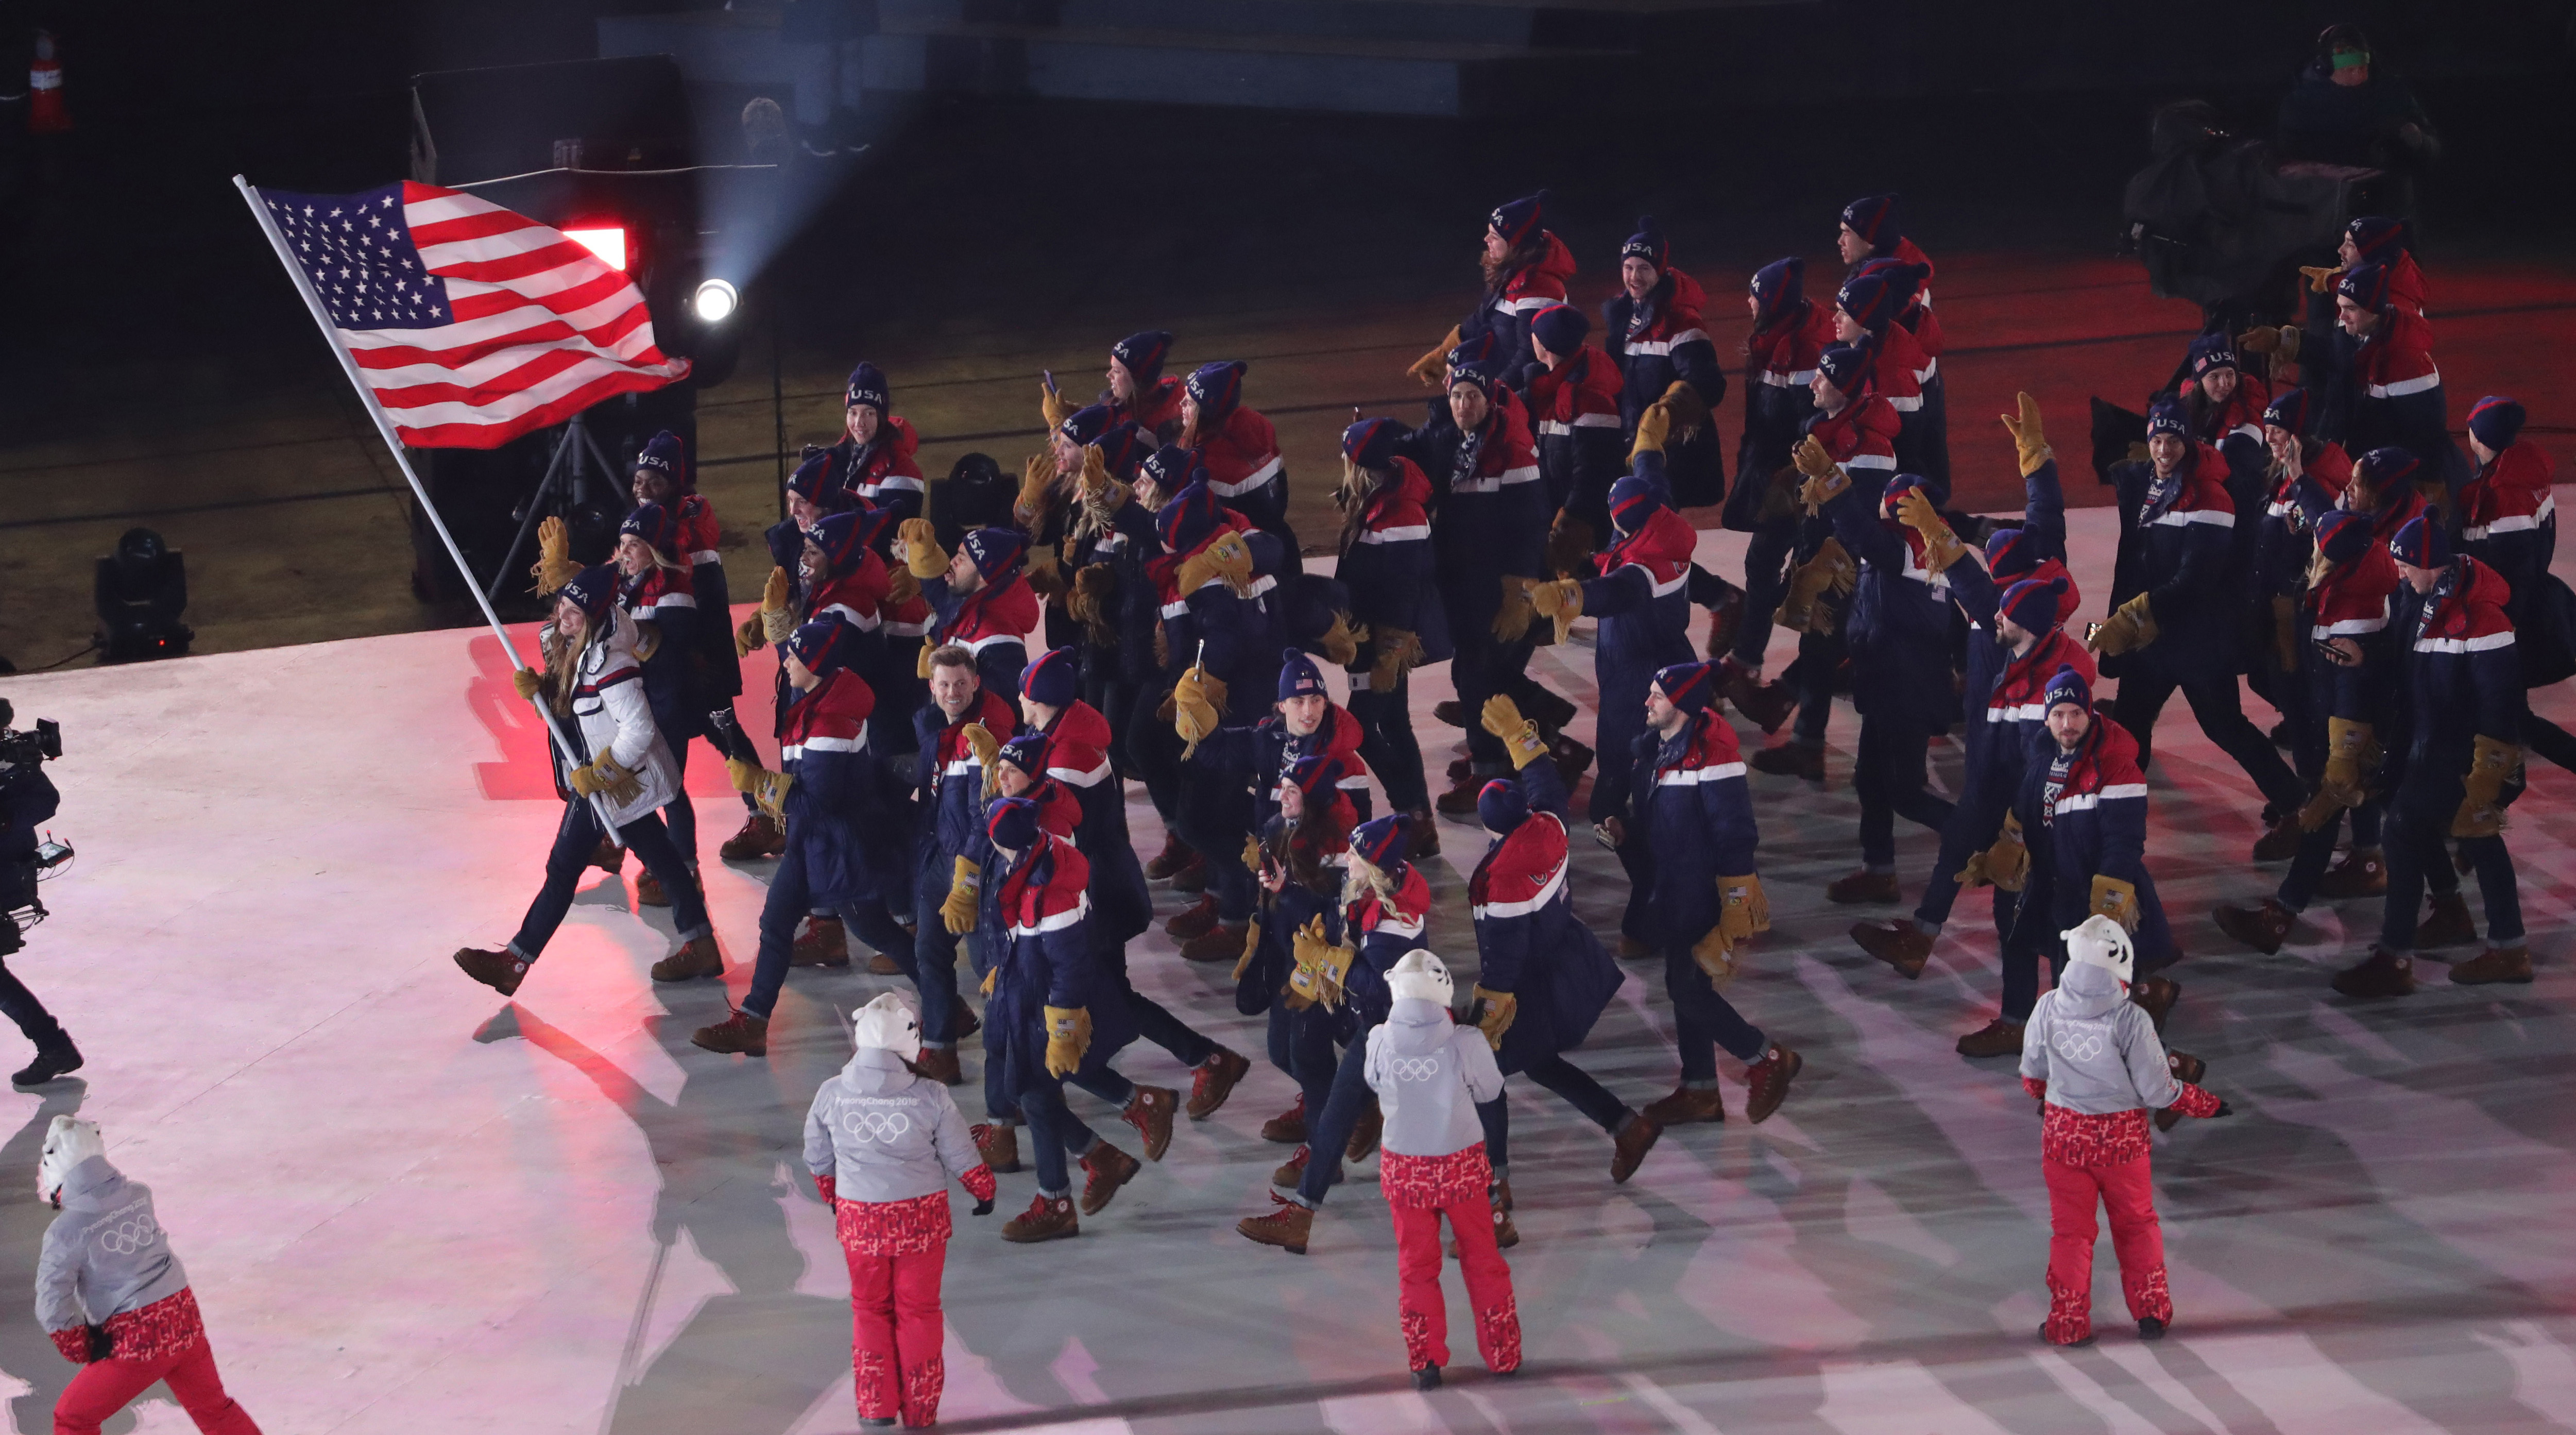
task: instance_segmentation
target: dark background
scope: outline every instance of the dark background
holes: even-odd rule
[[[1662,216],[1682,256],[1733,262],[1813,246],[1818,214],[1856,193],[1894,188],[1936,253],[1972,246],[2109,249],[2121,181],[2145,160],[2146,114],[2160,100],[2197,94],[2258,134],[2324,20],[2351,17],[2372,25],[2382,65],[2408,75],[2443,128],[2449,154],[2425,187],[2425,246],[2435,257],[2496,248],[2569,254],[2576,108],[2567,104],[2569,4],[2069,6],[1841,3],[1766,11],[1758,43],[1695,56],[1675,92],[1702,95],[1697,108],[1638,115],[1585,95],[1522,120],[1461,122],[956,97],[890,107],[875,115],[877,147],[778,260],[773,278],[795,296],[786,343],[843,348],[961,305],[1125,313],[1153,299],[1273,296],[1320,284],[1347,298],[1467,287],[1475,217],[1500,198],[1546,185],[1560,199],[1550,221],[1580,253],[1612,252],[1640,208]],[[380,184],[404,172],[408,76],[419,70],[589,56],[596,15],[676,6],[584,0],[398,0],[360,5],[288,0],[250,8],[156,4],[0,5],[1,62],[20,75],[26,36],[40,22],[58,30],[76,125],[58,184],[35,185],[13,113],[0,124],[0,276],[13,340],[0,351],[0,416],[22,440],[147,421],[143,408],[205,403],[327,363],[227,181],[235,171],[279,187],[324,191]],[[728,96],[701,95],[702,124],[720,131]]]

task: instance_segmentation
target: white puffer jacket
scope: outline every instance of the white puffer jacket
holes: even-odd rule
[[[622,827],[652,813],[673,800],[679,790],[677,766],[654,721],[643,686],[641,664],[635,653],[636,626],[629,614],[613,609],[602,621],[606,630],[584,649],[576,665],[576,685],[572,706],[585,763],[599,753],[612,752],[621,766],[638,771],[642,793],[631,801],[608,804],[611,824]]]

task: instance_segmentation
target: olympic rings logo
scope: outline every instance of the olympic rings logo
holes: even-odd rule
[[[889,1143],[909,1132],[913,1128],[909,1116],[903,1113],[856,1110],[844,1110],[841,1120],[842,1128],[857,1140]]]
[[[1390,1061],[1390,1074],[1399,1081],[1414,1082],[1431,1080],[1440,1074],[1443,1064],[1436,1058],[1425,1057],[1421,1058],[1398,1058]]]
[[[161,1234],[156,1224],[147,1217],[137,1217],[120,1222],[99,1235],[98,1244],[102,1250],[119,1255],[129,1255],[157,1242]]]

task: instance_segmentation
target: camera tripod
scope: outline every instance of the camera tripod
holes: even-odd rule
[[[566,516],[574,509],[594,500],[590,487],[595,480],[606,484],[609,507],[623,509],[617,468],[587,430],[585,413],[576,413],[564,424],[541,482],[525,503],[516,536],[484,591],[487,599],[497,601],[540,519],[549,515]]]

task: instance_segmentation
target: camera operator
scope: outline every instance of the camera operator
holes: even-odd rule
[[[60,795],[41,769],[42,761],[60,754],[58,730],[51,723],[39,723],[34,731],[22,732],[9,728],[15,713],[6,700],[0,700],[0,959],[24,946],[17,917],[21,912],[41,911],[36,897],[40,860],[37,824],[55,815]],[[78,1069],[84,1060],[68,1035],[32,992],[0,964],[0,1008],[36,1046],[35,1060],[11,1077],[17,1086],[37,1086]]]

